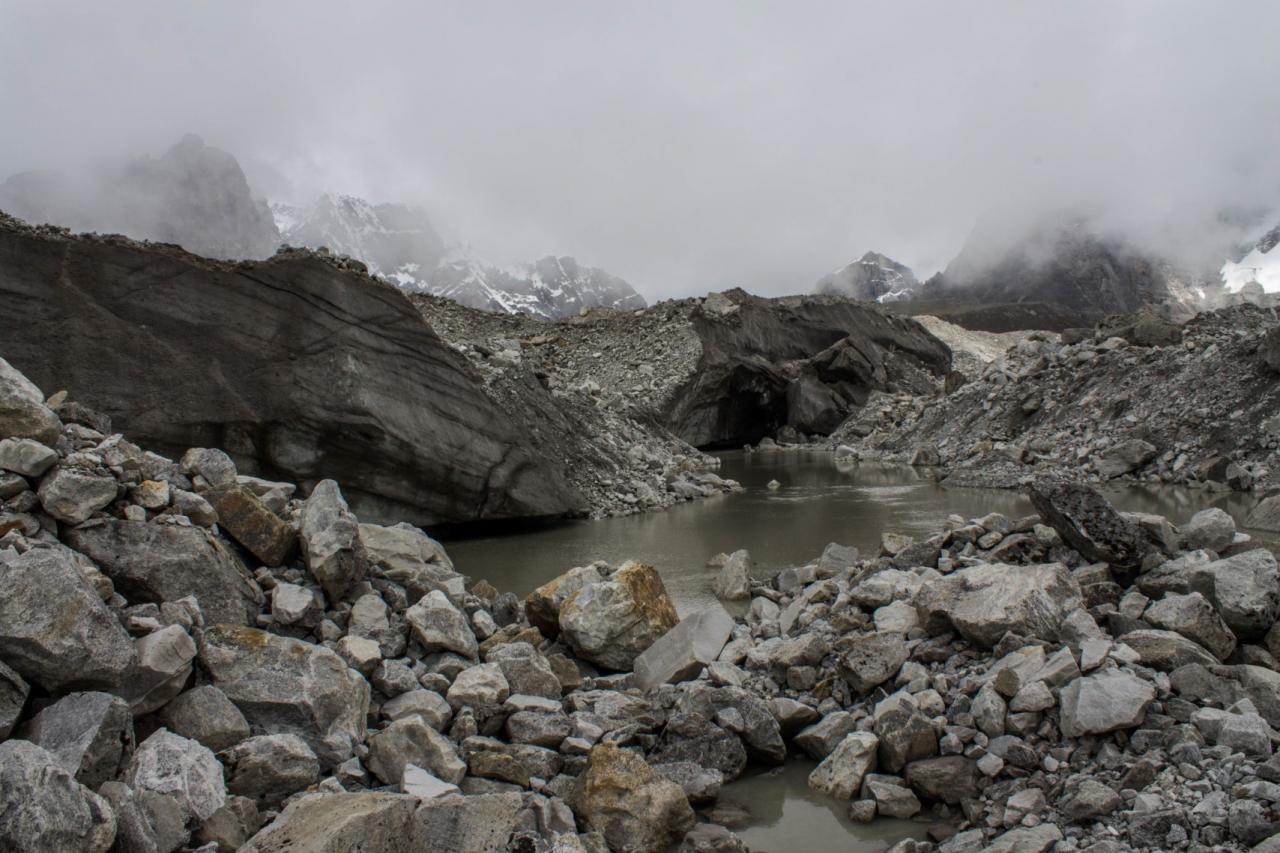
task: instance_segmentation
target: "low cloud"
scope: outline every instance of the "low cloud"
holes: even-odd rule
[[[1280,60],[1270,40],[1280,28],[1280,4],[1167,2],[810,4],[386,3],[278,2],[81,4],[0,0],[0,116],[0,174],[164,150],[189,130],[236,154],[261,192],[300,199],[326,189],[427,206],[446,236],[471,242],[504,262],[563,252],[626,277],[652,299],[738,285],[763,293],[795,292],[868,249],[882,250],[926,276],[946,264],[981,217],[1014,231],[1050,210],[1081,209],[1146,246],[1192,258],[1262,226],[1280,201],[1280,104],[1273,91]]]

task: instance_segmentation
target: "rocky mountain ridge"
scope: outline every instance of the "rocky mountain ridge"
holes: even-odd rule
[[[627,282],[600,269],[581,265],[572,257],[547,256],[534,262],[505,269],[481,258],[472,249],[456,246],[449,249],[438,235],[423,210],[396,204],[373,205],[355,196],[325,194],[307,208],[276,203],[271,206],[285,244],[326,250],[359,260],[373,273],[407,290],[446,297],[468,307],[502,313],[518,313],[548,319],[571,316],[587,309],[602,307],[624,310],[646,307],[644,299]]]
[[[856,260],[818,280],[814,293],[838,295],[861,301],[892,302],[916,298],[919,283],[911,269],[880,253],[869,251]]]

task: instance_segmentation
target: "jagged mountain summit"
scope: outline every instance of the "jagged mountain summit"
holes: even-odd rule
[[[443,296],[469,307],[496,312],[528,314],[547,319],[571,316],[585,309],[602,307],[626,310],[646,307],[645,301],[629,283],[598,268],[581,265],[571,256],[547,256],[535,262],[504,268],[485,260],[467,245],[447,248],[422,209],[398,204],[372,204],[355,196],[326,194],[307,207],[273,202],[271,209],[286,244],[325,249],[360,260],[374,273],[410,291]]]
[[[334,253],[359,259],[367,265],[371,273],[412,288],[437,267],[445,253],[445,245],[423,209],[399,204],[372,204],[356,196],[325,193],[306,207],[273,202],[270,207],[284,242],[290,245],[313,248],[325,247]]]
[[[556,319],[575,315],[584,309],[607,308],[630,310],[646,307],[646,302],[628,282],[601,269],[582,265],[570,256],[546,256],[535,262],[510,268],[502,268],[476,257],[468,251],[459,249],[448,258],[432,273],[422,291],[452,299],[469,307],[499,312],[528,314],[548,319]]]
[[[120,164],[77,170],[50,170],[19,173],[0,183],[0,210],[28,221],[56,224],[78,231],[119,232],[135,238],[177,244],[194,253],[221,259],[259,259],[271,256],[280,243],[280,236],[266,202],[255,197],[235,156],[205,144],[199,136],[188,135],[159,158],[143,157]]]
[[[891,302],[910,299],[915,296],[919,283],[911,269],[878,252],[868,251],[862,257],[819,279],[815,287],[815,293],[837,295],[863,301]]]

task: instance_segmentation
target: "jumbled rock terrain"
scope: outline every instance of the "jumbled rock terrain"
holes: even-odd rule
[[[196,447],[171,460],[92,426],[93,411],[43,394],[0,361],[0,584],[0,848],[16,851],[471,851],[742,850],[720,790],[752,767],[811,758],[810,787],[846,805],[853,819],[921,818],[921,839],[899,842],[894,851],[1241,850],[1280,842],[1278,727],[1280,723],[1280,577],[1272,552],[1252,545],[1227,514],[1211,509],[1178,526],[1163,517],[1119,513],[1087,485],[1042,478],[1030,486],[1036,517],[953,518],[933,536],[919,540],[887,532],[876,555],[832,543],[813,561],[758,579],[745,551],[723,557],[718,593],[743,600],[737,617],[716,606],[679,618],[656,570],[642,562],[573,568],[521,599],[459,575],[441,545],[413,526],[360,523],[334,480],[319,481],[305,497],[291,484],[243,476],[222,450]]]

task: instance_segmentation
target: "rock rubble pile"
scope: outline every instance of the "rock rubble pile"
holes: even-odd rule
[[[716,590],[747,602],[739,618],[715,607],[679,619],[655,569],[640,562],[574,568],[521,599],[459,575],[442,547],[416,527],[361,524],[333,481],[321,481],[303,499],[293,485],[240,475],[222,450],[192,448],[173,461],[128,442],[88,408],[42,392],[0,361],[0,848],[17,851],[388,851],[746,850],[726,824],[735,812],[720,790],[754,765],[779,765],[800,754],[817,761],[808,784],[847,805],[853,819],[922,818],[921,839],[899,842],[895,851],[1244,850],[1280,833],[1280,763],[1273,751],[1280,719],[1280,580],[1274,555],[1249,544],[1226,513],[1209,509],[1179,527],[1160,517],[1117,513],[1091,487],[1042,478],[1031,487],[1037,517],[952,518],[935,536],[917,540],[887,532],[876,556],[832,544],[815,561],[753,579],[747,553],[723,556]]]

